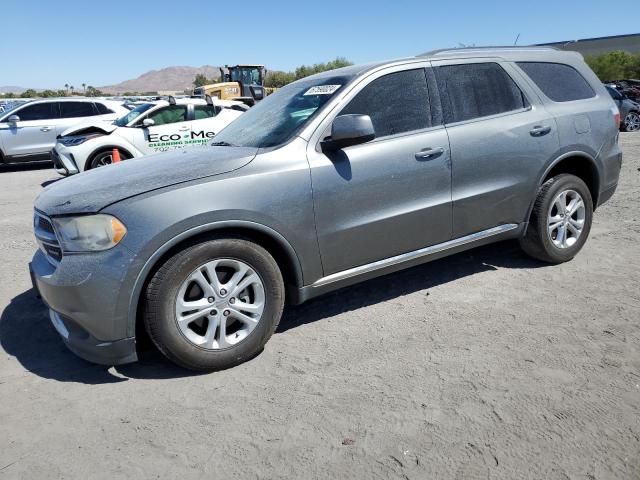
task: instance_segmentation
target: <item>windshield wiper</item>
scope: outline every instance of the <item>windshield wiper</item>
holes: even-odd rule
[[[217,142],[213,142],[209,145],[214,146],[224,146],[235,147],[236,145],[230,143],[225,141],[219,141]]]

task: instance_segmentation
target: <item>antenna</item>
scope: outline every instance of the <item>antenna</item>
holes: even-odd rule
[[[516,46],[518,42],[520,35],[520,33],[518,33],[514,43],[514,46]]]

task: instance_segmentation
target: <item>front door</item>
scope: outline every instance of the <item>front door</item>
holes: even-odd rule
[[[149,154],[173,150],[185,147],[189,141],[191,136],[191,122],[187,121],[187,117],[188,105],[170,105],[156,110],[141,118],[138,123],[140,126],[145,118],[151,119],[154,123],[152,126],[139,128],[134,131],[134,146],[144,154]]]
[[[56,125],[59,120],[58,104],[54,102],[44,102],[25,105],[12,111],[0,124],[0,133],[5,156],[12,157],[13,161],[22,159],[26,161],[49,157],[49,153],[55,144],[56,134]],[[8,123],[7,118],[12,115],[16,115],[21,119],[16,123]]]
[[[371,142],[345,148],[334,153],[324,153],[313,145],[309,145],[308,154],[310,163],[318,240],[325,276],[330,274],[449,240],[451,236],[451,176],[448,138],[445,130],[431,113],[429,91],[425,68],[412,69],[377,74],[355,93],[338,114],[365,114],[371,117],[377,136]]]

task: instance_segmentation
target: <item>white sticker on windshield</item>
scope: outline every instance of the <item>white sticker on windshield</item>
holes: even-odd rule
[[[311,95],[328,95],[332,94],[339,89],[343,85],[321,85],[310,88],[305,94],[304,92],[304,96]]]

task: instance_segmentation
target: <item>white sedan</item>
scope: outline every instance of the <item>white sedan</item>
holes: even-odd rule
[[[52,151],[52,157],[56,171],[62,175],[71,175],[112,163],[116,151],[121,160],[135,158],[150,154],[183,148],[205,145],[221,130],[248,109],[242,102],[195,98],[175,99],[171,99],[139,104],[127,114],[112,123],[98,122],[78,125],[63,132]]]

